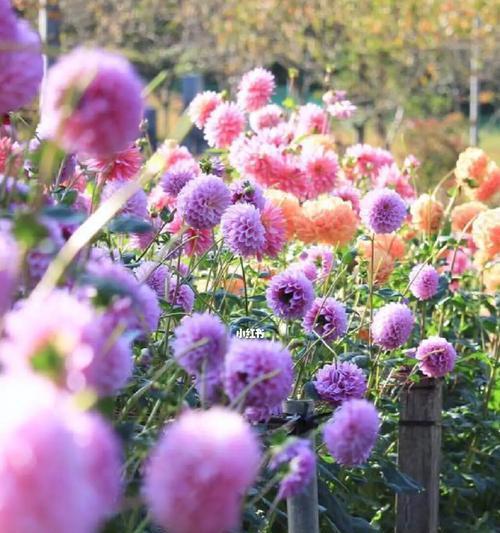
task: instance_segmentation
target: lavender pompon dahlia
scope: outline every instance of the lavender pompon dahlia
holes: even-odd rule
[[[261,186],[251,180],[244,178],[230,184],[229,188],[231,193],[231,201],[233,204],[242,203],[248,203],[253,205],[259,210],[263,209],[266,202]]]
[[[366,378],[363,372],[359,367],[352,363],[346,362],[327,364],[317,371],[313,384],[317,392],[321,399],[335,407],[351,399],[359,399],[364,396],[367,387]]]
[[[224,382],[225,390],[230,399],[234,400],[244,393],[242,400],[247,418],[252,421],[258,421],[269,418],[272,411],[280,406],[281,402],[285,400],[290,392],[293,382],[293,367],[291,353],[280,344],[272,341],[262,340],[233,339],[226,355],[224,371]]]
[[[411,334],[414,324],[414,317],[411,311],[406,305],[398,303],[391,303],[378,310],[373,319],[371,330],[374,342],[379,345],[388,350],[393,350],[405,344]]]
[[[254,206],[250,204],[236,204],[227,208],[222,217],[221,222],[221,229],[226,244],[233,253],[246,257],[261,253],[265,244],[265,229],[262,223],[259,210]]]
[[[222,321],[216,316],[206,312],[202,314],[196,313],[191,316],[184,317],[179,325],[175,328],[172,344],[173,355],[179,365],[189,373],[196,376],[198,390],[202,396],[212,398],[221,384],[224,359],[228,345],[228,333]]]
[[[303,317],[313,304],[314,296],[314,291],[312,283],[301,271],[294,269],[290,269],[276,275],[272,278],[266,291],[266,296],[267,304],[279,317],[287,319],[293,319]]]
[[[419,367],[422,373],[429,377],[437,378],[442,377],[453,370],[457,355],[453,346],[443,338],[435,336],[427,338],[421,342],[417,349],[415,356],[419,361]]]
[[[40,38],[24,20],[18,20],[15,16],[9,2],[3,2],[4,6],[0,6],[0,85],[2,89],[0,95],[0,115],[16,110],[31,102],[38,91],[43,75],[43,63]]]
[[[314,301],[312,305],[305,315],[303,321],[303,325],[305,330],[310,333],[314,332],[326,341],[332,341],[346,334],[348,325],[347,322],[347,315],[344,306],[331,297],[317,297]]]
[[[131,197],[119,211],[119,215],[131,215],[138,218],[144,219],[148,219],[148,199],[146,194],[141,188]],[[127,182],[116,180],[106,182],[101,197],[101,202],[103,203],[113,196],[118,191],[127,185]]]
[[[309,440],[300,438],[297,438],[285,443],[271,459],[269,466],[271,470],[275,470],[287,464],[287,470],[279,485],[278,494],[278,498],[282,499],[297,495],[302,492],[313,478],[316,461],[316,457]]]
[[[435,268],[429,265],[417,264],[411,271],[409,277],[409,288],[413,295],[420,300],[427,300],[433,297],[437,293],[439,285],[439,275]]]
[[[165,193],[170,195],[176,197],[188,182],[197,177],[199,170],[196,164],[191,161],[179,161],[168,169],[161,179],[161,185]]]
[[[78,48],[60,59],[49,71],[43,91],[40,132],[43,136],[54,139],[67,151],[94,157],[108,156],[124,150],[139,136],[139,128],[143,110],[142,85],[136,73],[129,62],[121,56],[101,50]]]
[[[215,407],[205,411],[187,411],[165,429],[146,466],[143,490],[144,497],[155,522],[172,533],[218,533],[235,529],[240,519],[242,498],[257,476],[261,455],[259,443],[251,428],[239,414],[220,407]]]
[[[363,399],[353,399],[344,403],[335,412],[333,416],[324,428],[324,441],[329,451],[339,464],[346,466],[358,466],[367,460],[376,441],[379,429],[379,415],[373,404]]]
[[[228,188],[224,183],[222,179],[213,175],[203,175],[188,182],[181,191],[177,199],[177,208],[187,224],[196,229],[209,229],[219,224],[223,213],[230,204],[230,193]]]
[[[369,229],[375,233],[390,233],[399,229],[403,222],[407,213],[406,206],[400,195],[393,191],[388,189],[375,189],[366,194],[361,201],[361,208],[360,215],[363,222]]]
[[[138,280],[142,283],[146,283],[149,287],[153,289],[159,298],[165,298],[167,281],[169,279],[170,273],[169,269],[163,264],[153,261],[145,261],[135,270],[135,274]]]

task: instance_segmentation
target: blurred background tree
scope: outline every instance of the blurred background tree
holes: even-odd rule
[[[282,88],[276,97],[283,100],[289,68],[297,69],[298,77],[296,86],[300,100],[319,99],[324,90],[331,87],[346,89],[359,110],[346,132],[346,141],[360,140],[390,146],[397,151],[413,151],[414,137],[411,133],[416,123],[433,131],[431,144],[440,136],[439,143],[460,151],[467,138],[465,121],[445,119],[450,113],[468,115],[471,51],[475,45],[479,50],[479,74],[482,118],[490,122],[483,129],[482,144],[493,153],[500,137],[499,119],[500,107],[500,0],[312,0],[60,0],[63,16],[61,43],[63,51],[83,42],[120,50],[132,60],[146,79],[150,79],[164,69],[168,75],[158,95],[160,107],[172,102],[182,76],[191,73],[201,74],[209,86],[234,88],[241,73],[259,64],[273,69]],[[39,0],[17,0],[17,7],[35,19]],[[447,143],[446,139],[450,134],[451,123],[462,142]],[[177,115],[183,110],[178,97],[173,113]],[[421,146],[421,154],[428,156],[433,146]],[[447,152],[445,168],[453,157]]]

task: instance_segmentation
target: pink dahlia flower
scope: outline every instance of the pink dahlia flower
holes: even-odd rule
[[[43,63],[39,36],[29,26],[25,21],[16,19],[12,11],[9,3],[5,3],[0,9],[0,85],[2,89],[0,93],[0,115],[16,110],[32,101],[38,91],[43,75]]]
[[[221,95],[212,91],[206,91],[197,95],[190,104],[188,110],[188,114],[192,122],[200,129],[204,128],[205,125],[210,116],[213,112],[222,102]]]
[[[324,110],[316,104],[313,103],[309,103],[299,107],[298,114],[295,119],[297,124],[296,134],[298,137],[310,134],[323,134],[327,132],[328,126],[328,117]]]
[[[310,193],[309,198],[313,198],[323,193],[331,192],[335,186],[339,169],[338,158],[334,152],[320,148],[306,150],[302,153],[301,160],[304,172],[308,178]]]
[[[221,222],[221,229],[226,244],[233,253],[246,257],[263,253],[265,242],[265,229],[261,221],[260,212],[256,207],[250,204],[236,204],[227,208],[222,217]]]
[[[268,103],[275,88],[275,80],[272,73],[260,67],[258,67],[246,73],[242,78],[238,89],[237,100],[240,107],[247,112],[253,112],[261,108]]]
[[[439,378],[444,376],[453,370],[457,356],[455,349],[450,343],[443,338],[435,336],[424,340],[420,344],[417,349],[415,356],[419,361],[419,368],[424,375],[434,378]]]
[[[286,229],[287,223],[281,208],[275,205],[270,201],[266,201],[265,205],[261,212],[261,219],[264,229],[264,240],[263,255],[270,257],[276,257],[283,248],[286,242]]]
[[[196,255],[202,255],[208,251],[213,245],[213,237],[211,228],[199,229],[189,227],[183,234],[179,249],[189,257]],[[181,216],[176,216],[172,222],[168,226],[168,232],[174,235],[183,229],[184,224]]]
[[[343,185],[333,190],[331,193],[334,196],[341,198],[342,200],[350,202],[353,209],[358,215],[360,211],[361,192],[356,188],[352,186],[348,185]]]
[[[116,180],[123,181],[130,180],[137,175],[141,167],[143,160],[141,152],[134,144],[110,157],[95,158],[91,158],[84,161],[88,169],[97,173],[98,181],[111,181]]]
[[[280,344],[276,342],[261,340],[233,339],[225,358],[224,379],[225,390],[231,400],[235,400],[241,396],[246,415],[250,420],[255,421],[269,418],[273,411],[281,405],[291,391],[293,380],[293,364],[290,352]]]
[[[220,533],[237,527],[240,518],[242,497],[256,477],[260,460],[259,444],[249,425],[237,414],[226,409],[216,407],[206,411],[187,411],[179,419],[166,428],[147,465],[143,491],[146,501],[155,521],[172,533]]]
[[[128,61],[120,56],[100,50],[78,48],[60,59],[49,71],[43,94],[41,113],[41,131],[44,136],[54,139],[67,151],[98,158],[108,157],[127,148],[137,138],[143,110],[142,85],[137,75]]]
[[[245,119],[241,110],[233,103],[222,103],[212,112],[205,125],[205,137],[210,147],[219,148],[228,148],[235,139],[243,132],[245,124]]]
[[[251,113],[249,117],[249,122],[253,131],[258,132],[265,129],[275,127],[284,122],[284,109],[274,103],[263,107],[258,110]]]

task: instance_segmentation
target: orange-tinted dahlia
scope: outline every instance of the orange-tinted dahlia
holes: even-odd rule
[[[487,293],[494,294],[500,291],[500,262],[497,261],[483,271],[483,282]]]
[[[242,279],[238,277],[227,277],[223,282],[223,288],[228,292],[237,296],[240,296],[244,294],[244,283]]]
[[[375,249],[379,249],[379,250],[388,254],[394,258],[392,259],[401,259],[405,254],[405,244],[403,240],[399,235],[395,234],[376,234],[375,237]]]
[[[491,201],[495,197],[500,194],[500,170],[496,164],[492,161],[484,151],[478,148],[469,148],[459,155],[455,171],[457,182],[463,189],[466,194],[469,198],[485,202]]]
[[[434,233],[438,231],[441,224],[444,212],[444,207],[442,203],[432,197],[428,194],[423,194],[412,204],[410,210],[412,217],[413,226],[426,233]]]
[[[335,245],[344,245],[351,241],[355,234],[358,226],[358,219],[351,206],[350,202],[346,202],[336,197],[329,197],[315,200],[307,201],[303,204],[300,217],[297,222],[296,232],[299,239],[306,243],[310,243],[314,242]]]
[[[482,262],[489,260],[494,258],[496,254],[500,254],[500,207],[482,212],[473,222],[472,235],[474,243],[478,247]]]
[[[286,222],[286,236],[287,240],[291,239],[295,234],[298,218],[301,217],[301,208],[298,199],[292,194],[277,190],[272,189],[268,189],[265,194],[268,199],[275,205],[281,208],[284,217]]]
[[[370,275],[373,270],[374,279],[374,283],[379,284],[385,283],[389,278],[395,267],[395,258],[385,248],[377,246],[377,242],[375,242],[375,247],[373,253],[373,269],[371,265],[372,256],[371,245],[371,241],[367,240],[358,240],[358,250],[361,258],[368,262],[368,271]]]
[[[455,207],[451,213],[451,218],[452,230],[455,232],[471,233],[472,229],[472,224],[474,220],[479,214],[488,208],[483,203],[476,201],[470,201]]]

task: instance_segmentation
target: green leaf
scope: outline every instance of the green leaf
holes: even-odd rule
[[[397,493],[417,493],[422,491],[423,487],[410,477],[399,470],[396,466],[391,463],[385,463],[382,467],[382,472],[383,478],[387,486],[389,487]]]
[[[43,214],[48,217],[67,224],[80,223],[87,217],[84,213],[75,210],[65,205],[53,205],[55,206],[50,206],[43,209]]]
[[[46,227],[38,221],[35,215],[31,213],[21,213],[15,217],[13,231],[13,233],[17,240],[23,244],[26,248],[30,249],[40,242],[49,235]]]
[[[152,225],[144,219],[130,215],[123,215],[116,217],[109,223],[108,228],[111,233],[121,233],[130,234],[128,233],[142,234],[147,233],[152,230]]]

